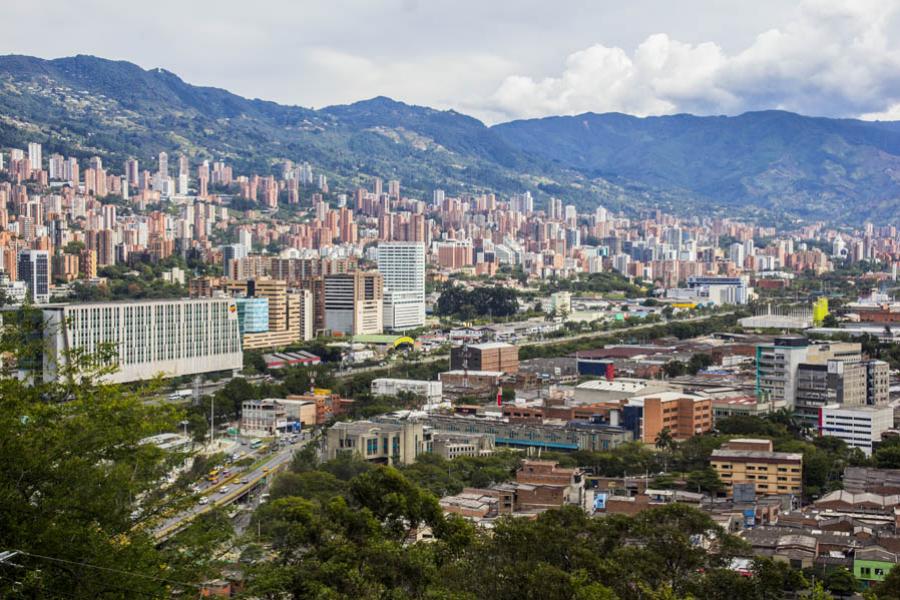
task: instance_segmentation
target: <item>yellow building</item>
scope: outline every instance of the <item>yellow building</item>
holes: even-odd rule
[[[756,493],[764,495],[783,494],[802,494],[802,453],[792,453],[774,452],[772,441],[763,439],[733,439],[711,454],[710,463],[726,486],[729,495],[733,494],[733,484],[746,483],[754,484]]]

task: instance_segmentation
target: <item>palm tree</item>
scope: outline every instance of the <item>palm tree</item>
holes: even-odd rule
[[[668,461],[669,455],[675,446],[675,441],[672,435],[671,431],[668,427],[664,427],[656,436],[655,443],[656,448],[662,452],[664,457],[664,471],[668,472]]]
[[[657,435],[655,441],[655,445],[657,449],[664,450],[673,448],[675,443],[670,430],[668,427],[664,427]]]

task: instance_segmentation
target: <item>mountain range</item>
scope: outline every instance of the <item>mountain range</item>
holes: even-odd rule
[[[655,207],[685,215],[754,217],[770,222],[825,220],[836,223],[884,222],[900,220],[900,122],[873,122],[804,116],[777,110],[722,116],[677,115],[641,118],[615,113],[549,117],[490,125],[458,112],[414,106],[383,97],[316,110],[241,97],[221,89],[190,85],[169,71],[82,55],[51,60],[15,55],[0,56],[0,147],[23,147],[30,141],[43,142],[46,151],[82,157],[100,155],[116,167],[130,155],[152,169],[158,151],[185,152],[195,159],[225,159],[242,172],[268,173],[283,160],[308,161],[342,186],[364,185],[370,176],[401,179],[404,189],[428,197],[436,186],[453,193],[486,189],[506,194],[530,191],[540,199],[553,195],[588,209],[600,205],[634,212]]]

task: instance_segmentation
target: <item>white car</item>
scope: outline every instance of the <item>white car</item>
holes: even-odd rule
[[[229,486],[225,485],[227,486],[223,486],[219,489],[219,493],[221,494],[225,494],[229,492],[230,490]]]
[[[209,500],[207,496],[201,496],[199,500],[198,499],[198,504],[203,505],[204,505],[208,504]]]

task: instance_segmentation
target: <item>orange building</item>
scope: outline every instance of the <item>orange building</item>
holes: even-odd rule
[[[662,430],[668,428],[674,440],[686,440],[695,435],[710,431],[713,423],[712,414],[712,399],[675,392],[666,392],[658,395],[643,398],[643,412],[641,432],[641,439],[644,443],[653,444]]]

